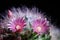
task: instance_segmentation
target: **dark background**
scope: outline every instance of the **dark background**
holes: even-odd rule
[[[17,7],[26,6],[30,8],[34,7],[34,6],[38,8],[40,10],[42,10],[42,12],[46,12],[46,16],[47,14],[48,18],[51,18],[51,23],[55,25],[59,28],[60,24],[60,16],[57,5],[57,1],[52,1],[44,0],[40,1],[42,0],[0,0],[0,14],[4,15],[6,14],[4,13],[5,11],[6,10],[12,7],[16,7],[17,9]],[[0,16],[0,18],[2,18],[1,15]]]

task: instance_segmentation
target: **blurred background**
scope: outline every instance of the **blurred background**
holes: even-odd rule
[[[13,7],[17,7],[15,8],[19,7],[26,6],[29,8],[36,7],[40,10],[39,11],[41,10],[42,12],[46,12],[45,15],[47,15],[49,20],[49,17],[51,19],[51,23],[57,26],[57,28],[60,28],[60,15],[58,10],[59,8],[57,6],[57,1],[53,1],[49,0],[51,1],[47,0],[0,0],[0,18],[2,18],[1,15],[5,16],[6,15],[5,11]]]

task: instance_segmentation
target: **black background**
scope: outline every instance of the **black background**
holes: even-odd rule
[[[44,12],[46,12],[46,15],[51,18],[51,23],[55,25],[59,28],[60,24],[60,16],[57,5],[57,1],[53,1],[45,0],[40,1],[42,0],[0,0],[0,14],[4,15],[5,15],[4,11],[12,7],[19,7],[23,6],[23,5],[28,7],[31,8],[35,6],[36,7],[39,9],[40,9]],[[0,15],[0,16],[1,16],[2,15]]]

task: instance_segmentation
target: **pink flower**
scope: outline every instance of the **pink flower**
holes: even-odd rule
[[[48,21],[44,19],[36,19],[38,20],[34,20],[32,24],[33,31],[39,34],[44,33],[46,33],[49,28],[48,25]]]
[[[8,17],[11,17],[12,15],[12,13],[9,9],[8,11]]]
[[[9,27],[11,31],[12,30],[13,32],[17,32],[15,31],[19,32],[22,31],[24,27],[26,24],[25,25],[25,20],[22,18],[18,18],[12,22]]]

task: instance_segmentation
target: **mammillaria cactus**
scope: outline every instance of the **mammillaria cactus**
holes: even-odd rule
[[[12,10],[8,10],[8,13],[4,20],[3,20],[3,22],[1,22],[2,25],[1,25],[2,29],[7,29],[5,30],[4,34],[1,34],[1,35],[5,35],[5,36],[2,36],[3,38],[7,37],[6,40],[8,39],[8,40],[50,40],[51,37],[49,33],[49,27],[50,27],[50,25],[49,22],[46,17],[44,17],[44,15],[40,12],[37,11],[36,8],[33,8],[31,10],[30,9],[26,8],[26,10],[23,9],[23,10],[19,9],[19,8],[16,8],[17,9],[13,8]],[[25,10],[23,11],[23,10]],[[4,30],[3,30],[4,31]],[[8,38],[9,38],[9,39]],[[4,39],[5,40],[5,39]]]

